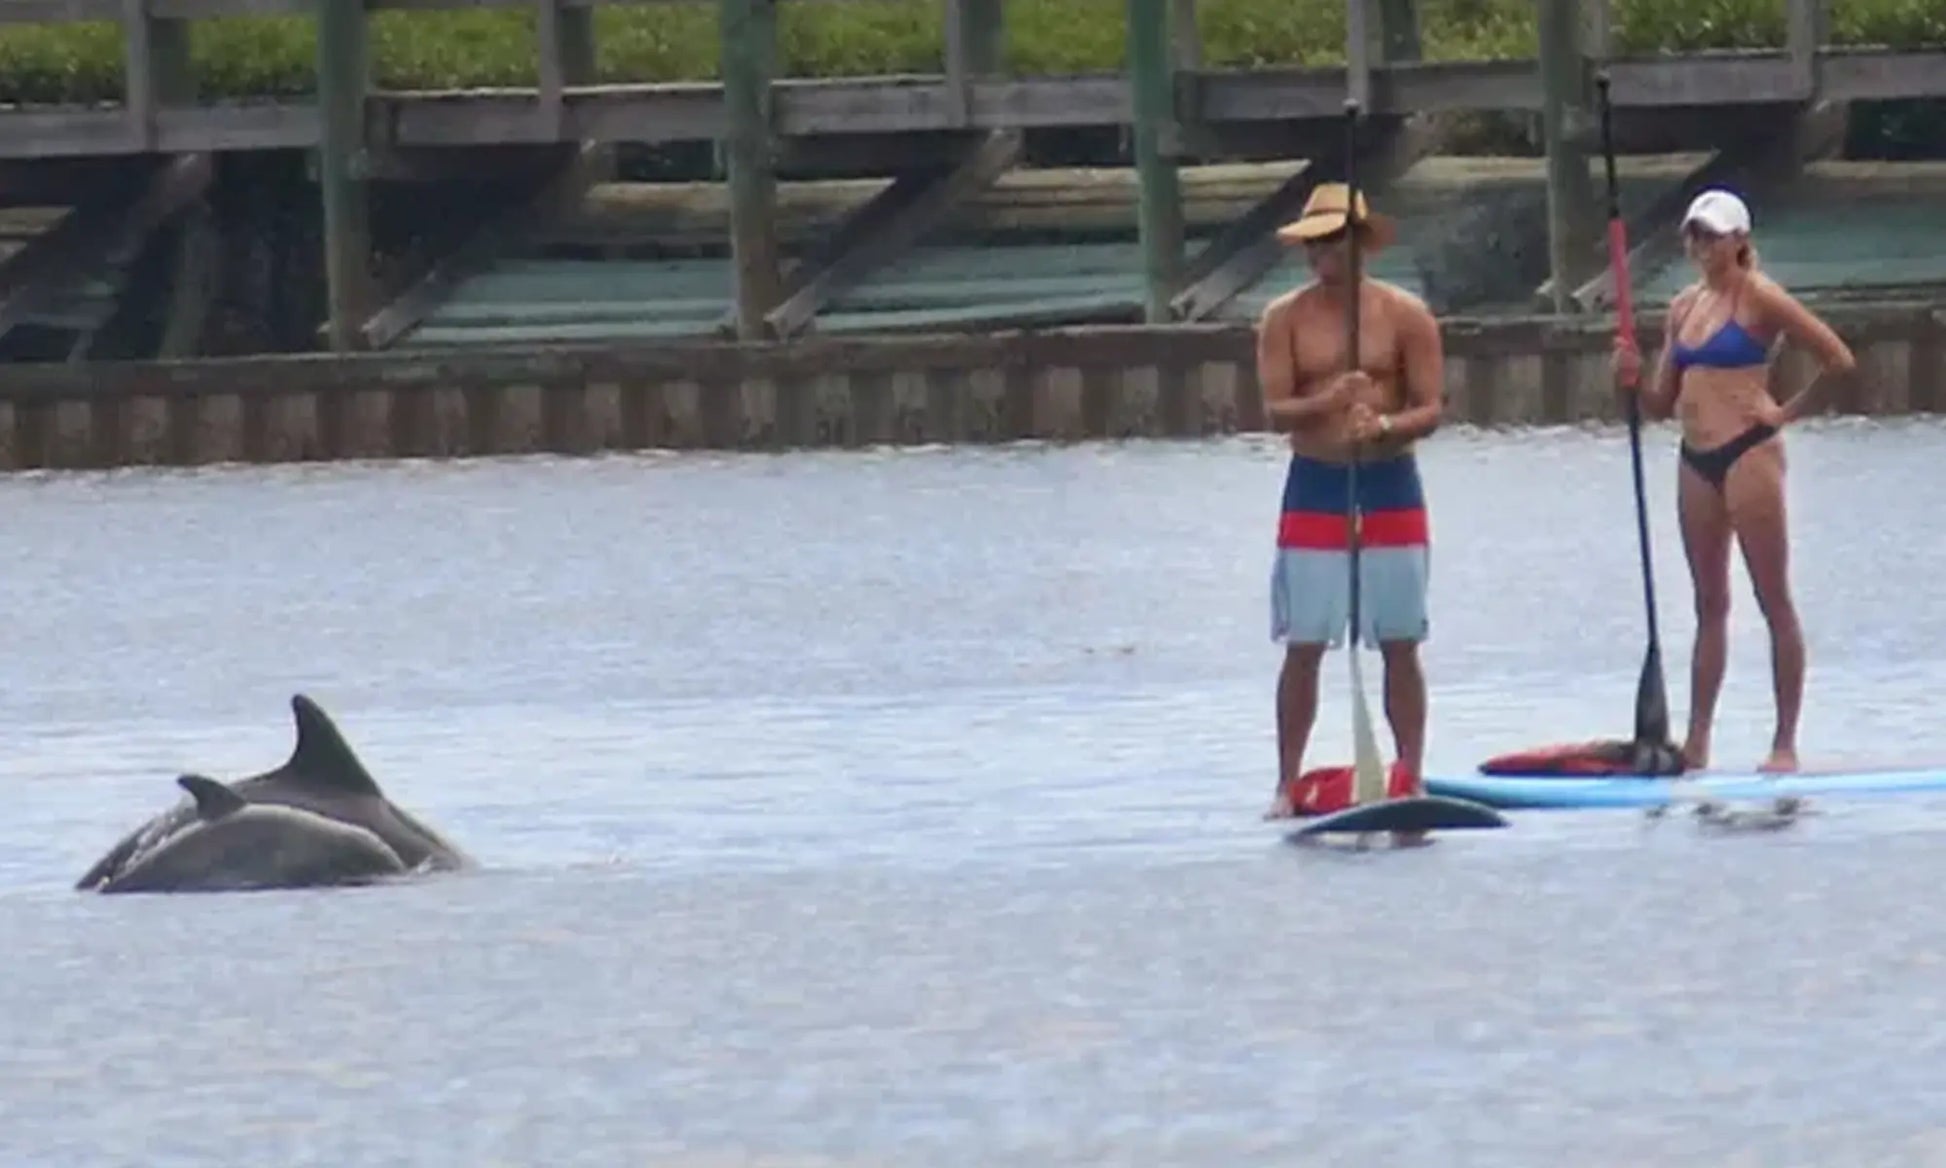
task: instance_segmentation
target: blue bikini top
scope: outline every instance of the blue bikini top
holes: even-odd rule
[[[1714,368],[1739,368],[1760,365],[1768,360],[1769,346],[1757,339],[1735,319],[1736,304],[1734,299],[1726,322],[1700,344],[1692,347],[1675,340],[1671,347],[1671,360],[1679,372],[1692,365]]]

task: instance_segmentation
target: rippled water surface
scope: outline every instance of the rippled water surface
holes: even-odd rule
[[[1936,1104],[1946,1035],[1946,797],[1835,800],[1789,834],[1715,839],[1623,812],[1540,812],[1415,853],[1299,852],[1256,816],[1270,793],[1272,675],[1265,592],[1282,454],[1257,437],[1200,443],[236,469],[0,479],[9,568],[1,574],[0,931],[0,1164],[1477,1164],[1488,1165],[1946,1163],[1946,1116]],[[1432,770],[1464,772],[1489,753],[1558,739],[1625,734],[1644,637],[1625,440],[1618,430],[1440,434],[1421,454],[1435,519]],[[1944,426],[1839,422],[1791,435],[1796,580],[1813,653],[1803,745],[1807,767],[1946,762],[1937,702],[1946,678]],[[180,770],[234,777],[275,766],[290,748],[292,692],[321,701],[390,792],[480,859],[480,872],[360,891],[97,898],[69,886],[117,836],[173,799]],[[1741,567],[1717,761],[1754,764],[1769,739],[1768,646]],[[1655,431],[1648,450],[1659,590],[1676,717],[1686,703],[1687,587],[1672,515],[1673,434]],[[1348,682],[1343,654],[1330,658],[1313,759],[1347,756]]]

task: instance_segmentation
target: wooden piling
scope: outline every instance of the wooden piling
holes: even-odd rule
[[[1593,124],[1582,23],[1577,0],[1540,0],[1538,11],[1538,41],[1546,167],[1551,301],[1554,312],[1572,311],[1572,291],[1596,271],[1597,205],[1589,163],[1589,132]]]
[[[365,137],[365,104],[369,86],[369,58],[366,14],[362,0],[318,0],[316,45],[320,138],[316,167],[323,207],[329,343],[334,352],[347,352],[357,347],[360,328],[374,301],[369,262],[373,251],[366,180],[369,169]]]
[[[1171,302],[1182,273],[1183,223],[1177,158],[1180,138],[1176,125],[1174,56],[1171,46],[1172,11],[1169,0],[1127,0],[1127,50],[1131,84],[1133,150],[1138,176],[1138,219],[1144,266],[1145,316],[1152,324],[1171,320]]]
[[[782,300],[779,255],[775,228],[776,186],[773,150],[771,85],[776,47],[776,0],[719,0],[720,56],[726,126],[724,144],[731,217],[732,272],[735,289],[736,336],[750,341],[765,336],[765,317]]]

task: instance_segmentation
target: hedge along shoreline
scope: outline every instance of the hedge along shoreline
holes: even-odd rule
[[[536,84],[534,14],[524,10],[375,13],[371,33],[375,84],[384,89],[439,89]],[[785,0],[780,6],[780,73],[798,78],[940,71],[943,54],[939,0]],[[117,24],[0,26],[0,102],[41,105],[119,101],[123,84],[122,42]],[[1198,18],[1209,68],[1327,65],[1343,62],[1344,0],[1200,0]],[[313,24],[303,17],[201,19],[192,23],[192,50],[202,99],[306,95],[315,89]],[[707,0],[685,4],[596,9],[599,81],[606,84],[709,80],[717,76],[716,8]],[[1124,60],[1124,0],[1005,0],[1008,65],[1018,75],[1119,72]],[[1612,0],[1617,50],[1630,54],[1781,46],[1785,41],[1786,0]],[[1420,0],[1423,53],[1430,60],[1526,58],[1535,54],[1534,0]],[[1831,42],[1912,48],[1946,45],[1946,0],[1834,0]]]

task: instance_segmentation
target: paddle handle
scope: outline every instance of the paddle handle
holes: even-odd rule
[[[1637,344],[1629,267],[1626,224],[1621,214],[1613,137],[1609,74],[1604,69],[1596,78],[1599,98],[1602,151],[1605,171],[1608,220],[1607,237],[1620,335],[1632,348]]]

